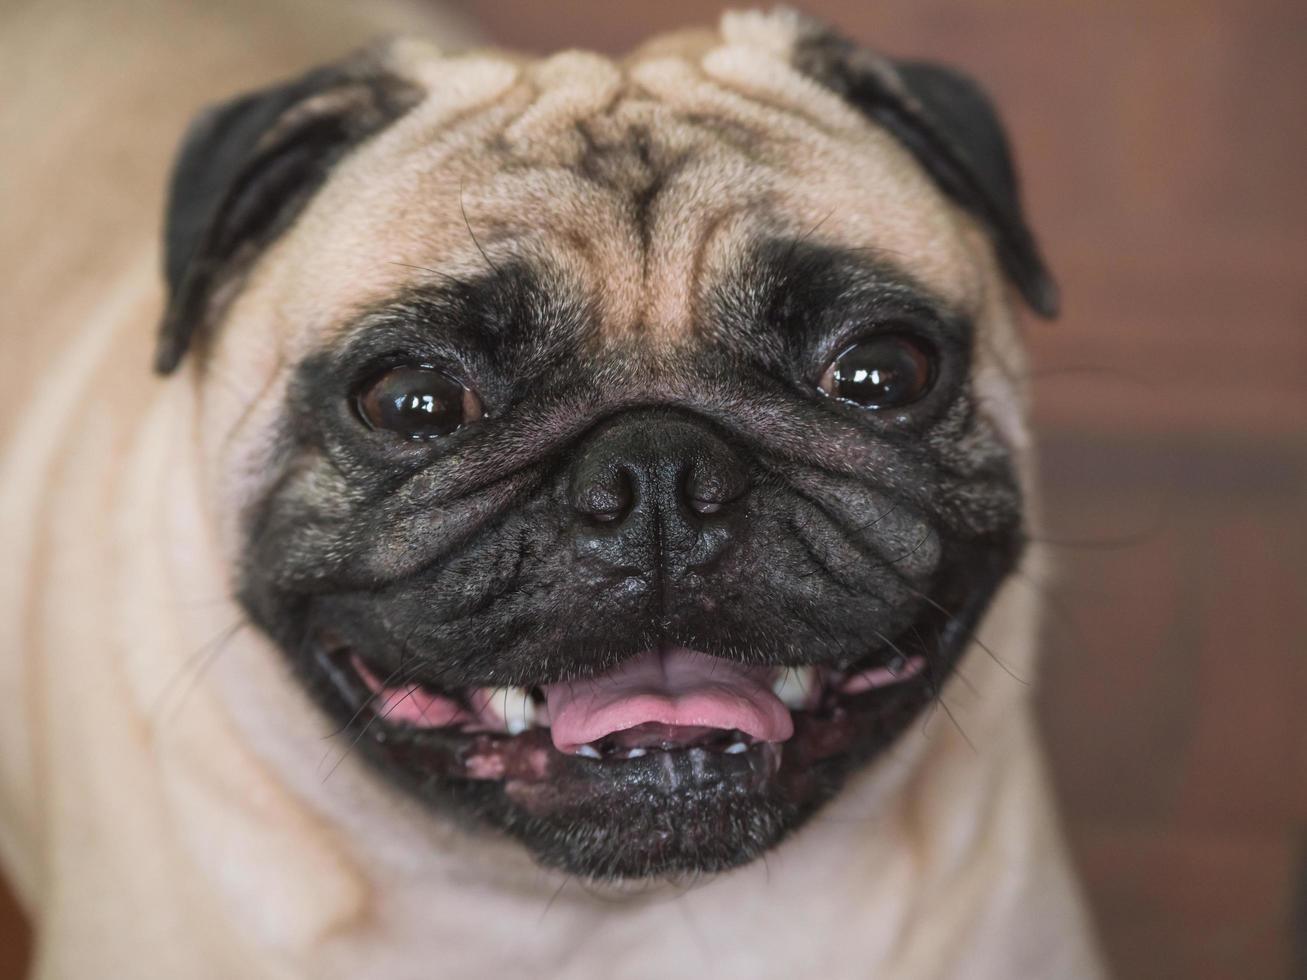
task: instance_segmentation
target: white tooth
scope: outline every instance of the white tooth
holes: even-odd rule
[[[601,759],[599,751],[589,744],[583,744],[577,748],[575,754],[582,757],[593,759]]]
[[[647,749],[642,747],[637,747],[629,750],[626,756],[627,759],[633,759],[640,758],[647,754]]]
[[[666,788],[674,791],[679,785],[680,779],[670,752],[663,752],[661,761],[664,775],[664,785]]]
[[[501,712],[507,732],[511,735],[518,735],[530,728],[535,723],[536,707],[527,690],[519,687],[495,688],[491,694],[490,706]]]
[[[724,750],[726,754],[739,754],[747,751],[748,747],[745,742],[734,742]]]
[[[809,695],[816,683],[816,668],[809,666],[794,668],[785,668],[773,684],[773,693],[790,709],[801,709],[808,703]]]

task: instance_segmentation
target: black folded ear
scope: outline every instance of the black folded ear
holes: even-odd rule
[[[902,142],[945,193],[978,218],[991,234],[1001,266],[1033,309],[1047,318],[1057,315],[1059,293],[1027,226],[1021,207],[1016,176],[1005,132],[989,99],[973,80],[949,68],[924,62],[896,61],[859,47],[821,25],[805,20],[793,51],[793,64],[803,73],[843,96],[869,119],[889,130]]]
[[[384,70],[377,55],[369,51],[283,84],[244,95],[208,109],[192,122],[182,142],[171,178],[164,230],[164,270],[168,295],[154,366],[162,374],[174,370],[199,332],[218,318],[238,283],[264,249],[291,225],[341,157],[401,115],[419,100],[420,90]]]

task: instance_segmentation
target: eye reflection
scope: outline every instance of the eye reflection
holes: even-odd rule
[[[935,361],[932,351],[916,339],[900,334],[888,334],[870,338],[848,347],[829,365],[820,382],[819,388],[828,395],[873,410],[901,407],[920,399],[929,391],[934,381]]]
[[[368,384],[356,398],[358,415],[373,429],[393,432],[407,439],[421,441],[448,435],[482,415],[482,405],[476,393],[445,372],[429,367],[400,366],[389,370]]]

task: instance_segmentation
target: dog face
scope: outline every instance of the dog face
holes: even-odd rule
[[[282,649],[295,677],[380,769],[438,810],[516,836],[539,861],[596,879],[660,876],[728,869],[768,850],[893,743],[939,692],[1022,545],[1018,399],[996,351],[1013,342],[1002,270],[1036,307],[1051,313],[1052,288],[1021,220],[1002,133],[974,87],[943,69],[889,63],[789,14],[727,18],[721,36],[689,35],[650,46],[620,65],[577,53],[530,65],[496,57],[444,58],[406,41],[219,108],[196,122],[178,161],[168,228],[169,307],[159,356],[168,371],[193,344],[237,592],[251,619]]]

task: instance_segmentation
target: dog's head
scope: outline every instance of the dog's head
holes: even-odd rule
[[[188,352],[207,403],[239,598],[252,620],[280,646],[294,675],[377,766],[438,810],[518,837],[540,861],[591,877],[636,877],[716,870],[747,862],[775,844],[895,741],[941,689],[1022,546],[1019,395],[998,352],[1012,345],[1011,287],[1048,315],[1054,291],[1021,216],[1005,140],[989,105],[973,84],[945,68],[883,59],[791,14],[728,16],[721,35],[689,34],[647,47],[620,64],[575,52],[532,64],[497,56],[445,57],[401,41],[212,110],[193,125],[176,166],[165,248],[170,297],[158,365],[171,372]]]

